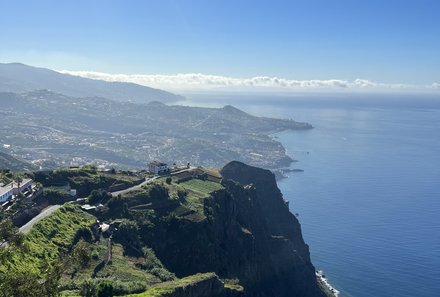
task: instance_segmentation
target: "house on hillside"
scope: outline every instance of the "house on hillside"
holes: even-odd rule
[[[7,200],[11,197],[13,193],[13,189],[10,183],[9,185],[8,185],[1,187],[0,188],[0,203],[1,203]]]
[[[23,193],[27,190],[31,190],[32,186],[32,179],[23,179],[20,183],[19,185],[15,182],[12,183],[13,187],[13,193],[14,195],[18,195],[19,193]]]
[[[153,161],[148,164],[148,170],[150,173],[157,174],[164,174],[169,172],[168,164],[157,161]]]
[[[10,198],[14,195],[18,195],[19,193],[23,193],[27,191],[27,190],[31,190],[32,186],[32,179],[23,179],[20,183],[20,184],[15,183],[17,182],[12,182],[4,186],[0,186],[0,203],[4,202]]]

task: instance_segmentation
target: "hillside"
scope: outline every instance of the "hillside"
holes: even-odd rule
[[[24,278],[29,282],[39,282],[43,286],[37,286],[41,297],[51,290],[61,291],[66,296],[196,297],[325,297],[318,284],[307,246],[303,240],[300,226],[295,216],[290,213],[276,184],[274,176],[270,171],[249,166],[239,162],[231,162],[221,170],[197,168],[179,172],[169,178],[165,177],[157,178],[141,188],[121,196],[103,195],[99,201],[101,207],[85,212],[78,205],[67,204],[37,224],[24,238],[24,248],[10,247],[0,251],[0,256],[5,252],[9,257],[0,257],[0,276],[5,281],[0,286],[7,296],[21,296],[34,289],[23,285],[13,286]],[[104,290],[108,295],[99,295]]]
[[[30,163],[20,159],[14,157],[8,154],[1,152],[0,153],[0,169],[9,169],[12,171],[28,171],[37,169],[38,168],[34,165]]]
[[[252,116],[231,106],[220,108],[204,108],[181,106],[171,106],[156,102],[145,104],[123,103],[101,98],[75,98],[47,91],[35,91],[21,94],[9,93],[0,93],[2,125],[0,132],[0,139],[12,147],[17,154],[35,160],[40,160],[42,167],[89,164],[135,168],[142,168],[150,160],[158,159],[170,163],[179,162],[218,167],[232,160],[239,160],[259,167],[272,168],[288,165],[291,160],[287,155],[282,145],[271,137],[272,133],[289,129],[311,129],[309,124],[286,120]]]
[[[44,68],[39,68],[26,65],[19,63],[10,63],[8,64],[0,63],[0,92],[9,92],[20,93],[44,89],[74,97],[102,97],[118,101],[127,102],[147,103],[152,101],[169,102],[182,101],[183,97],[161,90],[139,85],[138,84],[121,82],[110,82],[90,79],[64,74]]]

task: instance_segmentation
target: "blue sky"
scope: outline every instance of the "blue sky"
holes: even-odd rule
[[[1,39],[0,62],[18,62],[55,69],[96,71],[109,73],[140,74],[162,74],[195,73],[212,74],[228,77],[246,77],[265,76],[299,80],[323,80],[336,79],[352,81],[359,78],[377,82],[426,85],[440,82],[440,0],[388,0],[350,1],[346,0],[270,1],[204,1],[200,0],[120,1],[44,1],[0,1],[0,33]]]

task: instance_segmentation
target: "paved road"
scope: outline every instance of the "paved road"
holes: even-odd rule
[[[39,214],[26,224],[19,228],[19,230],[20,232],[25,234],[29,232],[33,226],[41,220],[49,215],[62,206],[60,205],[53,205],[46,208]]]
[[[148,184],[158,178],[163,177],[161,176],[157,176],[150,178],[146,178],[146,180],[140,184],[126,189],[119,191],[111,192],[109,193],[113,196],[118,196],[119,194],[123,195],[131,191],[139,189],[144,185]],[[171,173],[171,175],[173,175],[181,173],[187,171],[193,170],[197,168],[197,167],[192,166],[189,168],[185,168],[179,171]]]
[[[33,226],[41,220],[49,215],[62,206],[60,205],[53,205],[46,208],[39,214],[26,224],[19,228],[20,232],[25,234],[29,232]],[[140,184],[120,191],[111,192],[112,197],[113,196],[118,196],[119,194],[123,195],[129,192],[134,190],[139,189],[144,185],[145,185],[153,181],[158,178],[159,178],[157,175],[156,177],[150,178],[146,178],[146,180]],[[186,171],[192,170],[196,168],[197,167],[190,167],[192,168],[187,168],[174,173],[172,174],[177,174]]]
[[[158,177],[154,177],[152,178],[146,178],[144,182],[143,182],[138,185],[126,189],[119,191],[111,192],[109,193],[113,196],[123,195],[131,191],[139,189],[144,185],[145,185],[156,179]]]

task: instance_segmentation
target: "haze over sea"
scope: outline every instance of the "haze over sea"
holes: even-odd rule
[[[290,167],[306,170],[302,172],[291,172],[288,179],[280,180],[279,185],[284,195],[290,202],[291,211],[298,214],[305,240],[310,246],[312,261],[317,269],[322,269],[330,282],[341,292],[340,296],[368,297],[373,296],[404,296],[430,297],[439,296],[440,286],[440,97],[424,95],[372,95],[340,96],[334,95],[330,99],[323,96],[289,98],[272,96],[250,97],[237,97],[219,96],[214,98],[225,104],[232,104],[252,114],[293,119],[311,123],[316,128],[306,131],[289,131],[276,134],[292,158],[299,160]],[[191,96],[197,105],[198,100],[207,96]]]

